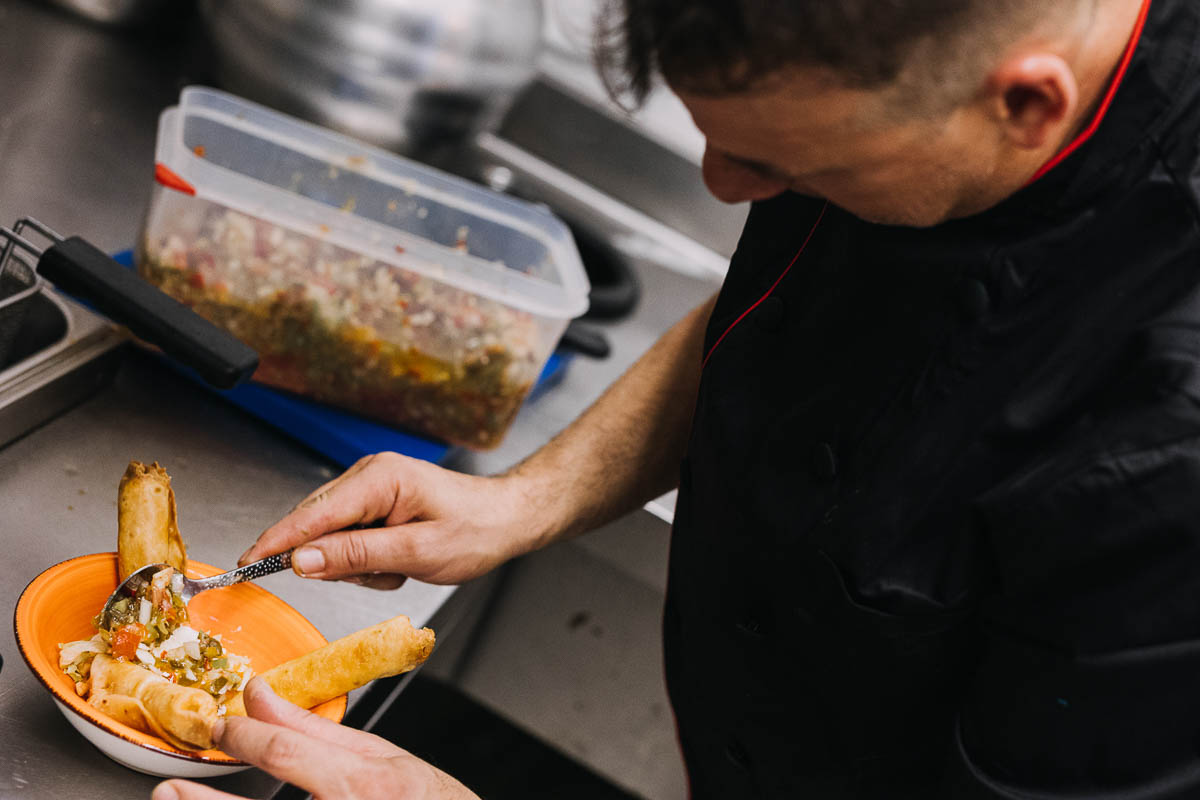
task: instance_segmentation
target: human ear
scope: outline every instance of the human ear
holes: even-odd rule
[[[1075,116],[1079,99],[1079,86],[1073,71],[1064,59],[1056,55],[1044,53],[1014,57],[1003,62],[989,75],[986,92],[991,114],[1000,126],[1006,139],[1019,148],[1033,150],[1061,141],[1068,133],[1065,128]]]

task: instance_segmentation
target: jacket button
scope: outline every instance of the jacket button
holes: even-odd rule
[[[724,752],[727,759],[733,766],[742,771],[746,771],[749,766],[749,758],[743,747],[737,741],[731,741],[725,748]]]
[[[755,639],[760,639],[764,638],[766,634],[760,621],[754,617],[746,617],[736,623],[736,627],[744,634]]]
[[[812,472],[814,477],[819,480],[832,480],[837,474],[837,460],[833,447],[828,443],[817,444],[812,453]]]
[[[767,331],[777,331],[781,326],[784,316],[784,303],[782,299],[773,295],[764,299],[760,304],[756,314],[762,325]]]
[[[995,284],[999,291],[999,296],[1002,301],[1012,301],[1027,289],[1028,279],[1016,261],[1011,258],[1005,258],[1000,267],[1000,275]]]
[[[959,306],[964,317],[969,320],[977,320],[987,313],[990,306],[990,296],[986,287],[980,280],[970,279],[962,283],[959,290]]]

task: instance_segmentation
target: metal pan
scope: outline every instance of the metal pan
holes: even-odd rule
[[[110,319],[129,328],[138,337],[158,347],[178,361],[196,370],[206,381],[219,388],[231,388],[249,377],[259,365],[257,352],[148,283],[79,237],[64,238],[36,220],[26,218],[17,222],[12,229],[0,227],[0,349],[0,364],[4,361],[19,333],[29,301],[42,287],[44,278],[65,292],[87,302]],[[28,228],[51,243],[43,249],[26,238]]]
[[[33,268],[21,257],[13,256],[5,262],[0,262],[0,365],[5,363],[23,323],[29,304],[40,289],[42,285]]]

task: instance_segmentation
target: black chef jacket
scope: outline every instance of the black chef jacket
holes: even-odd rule
[[[1128,72],[1097,133],[1049,174],[986,213],[926,230],[872,225],[814,199],[788,195],[754,205],[708,329],[705,366],[678,498],[664,626],[667,676],[694,798],[1200,798],[1200,2],[1155,0]]]

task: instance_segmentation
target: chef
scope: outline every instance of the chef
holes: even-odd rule
[[[452,584],[478,576],[515,556],[589,530],[678,485],[665,620],[666,674],[694,798],[1200,798],[1200,23],[1196,0],[624,0],[604,62],[636,95],[658,71],[687,106],[707,140],[703,174],[716,197],[754,203],[720,295],[677,324],[586,413],[535,455],[502,476],[473,478],[386,453],[359,462],[262,535],[242,562],[293,547],[301,575],[393,588],[407,577]],[[387,744],[317,722],[255,687],[249,719],[228,721],[220,735],[223,748],[323,797],[471,797],[467,788]],[[155,791],[155,799],[219,797],[213,790],[172,780]]]

